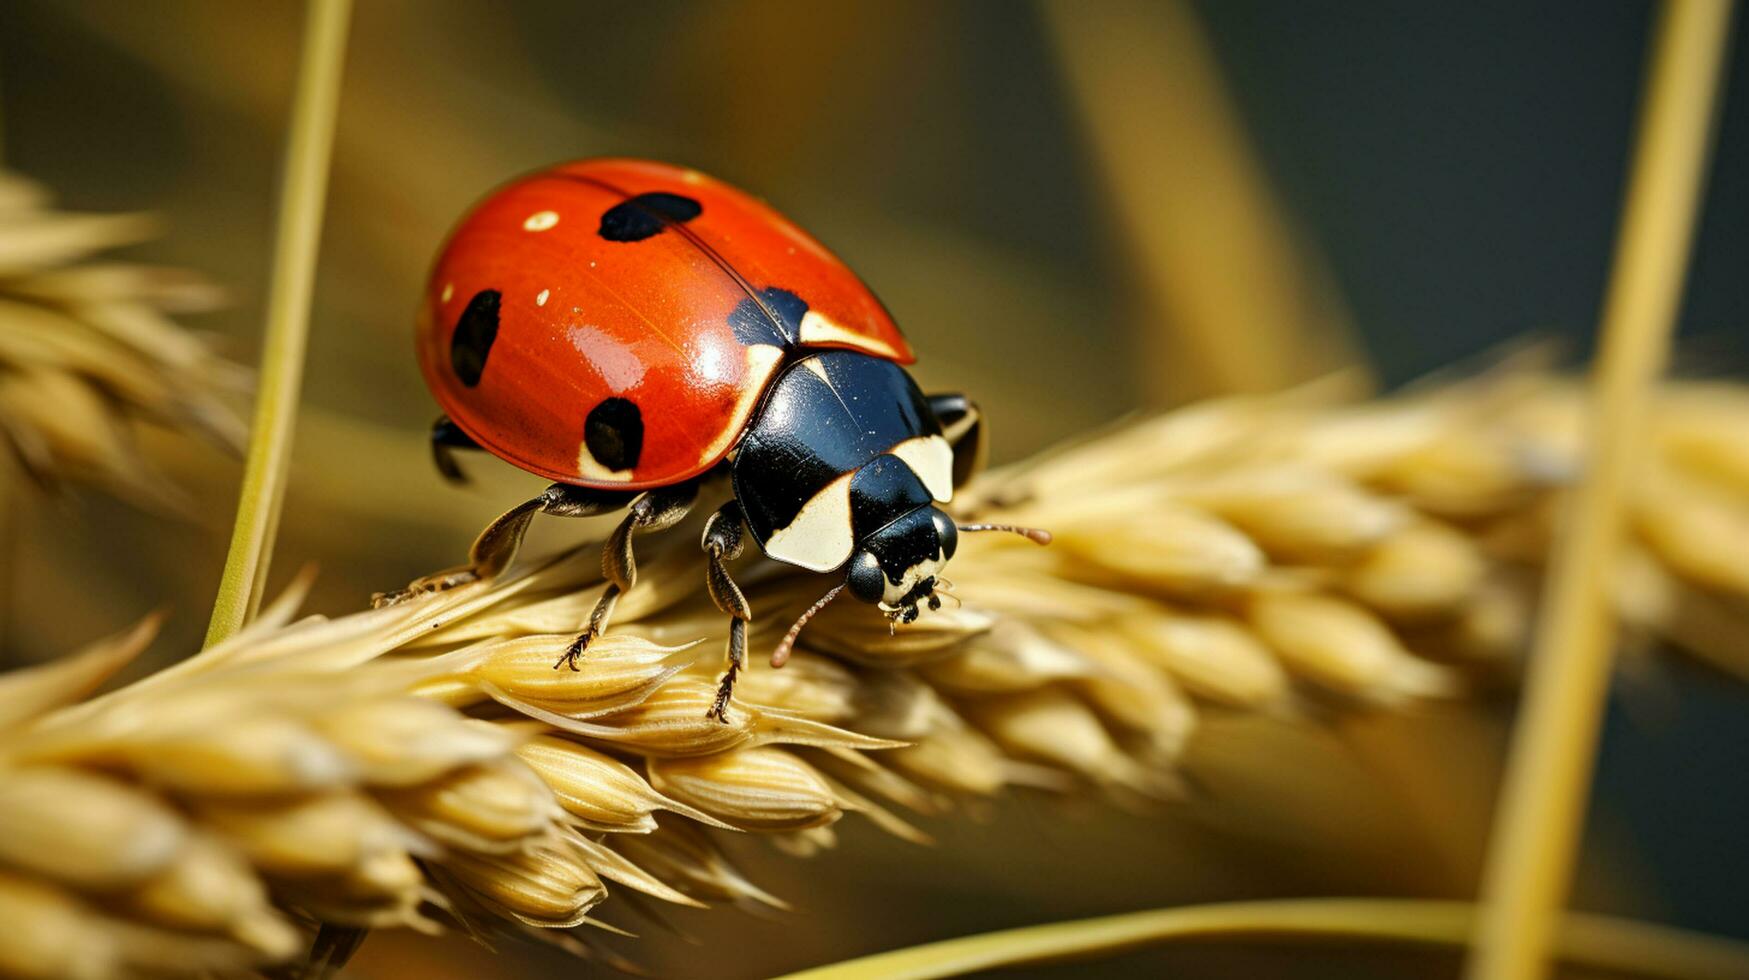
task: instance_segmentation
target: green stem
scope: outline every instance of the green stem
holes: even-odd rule
[[[351,0],[311,0],[285,157],[257,401],[230,548],[206,638],[208,647],[235,633],[257,612],[282,508],[303,371],[318,250],[337,111]]]
[[[791,974],[778,980],[925,980],[1001,968],[1112,955],[1169,941],[1237,939],[1367,940],[1421,946],[1462,947],[1477,918],[1475,905],[1462,902],[1392,899],[1312,898],[1187,906],[1021,928],[915,946]],[[1724,980],[1749,976],[1749,948],[1741,943],[1662,926],[1602,916],[1569,913],[1555,935],[1562,957],[1573,964],[1675,980]]]

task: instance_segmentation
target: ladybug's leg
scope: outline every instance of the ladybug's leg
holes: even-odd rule
[[[953,479],[955,489],[964,486],[977,472],[982,471],[987,453],[981,414],[975,403],[962,394],[940,394],[928,396],[928,405],[954,452]]]
[[[442,591],[470,582],[494,577],[512,562],[535,515],[541,513],[567,517],[593,516],[623,509],[638,495],[635,491],[603,491],[555,483],[538,495],[499,516],[477,537],[470,550],[469,564],[423,577],[401,590],[373,595],[373,607],[391,605],[428,593]]]
[[[627,517],[617,525],[604,544],[602,565],[607,584],[591,615],[587,626],[571,643],[554,666],[578,669],[577,662],[591,641],[605,631],[617,599],[636,583],[636,566],[632,539],[635,531],[666,529],[681,521],[693,506],[698,490],[696,480],[674,486],[658,488],[644,493],[631,503]]]
[[[512,562],[535,515],[541,513],[562,517],[586,517],[606,514],[626,508],[637,496],[636,492],[599,490],[554,482],[539,495],[498,517],[479,536],[470,549],[470,569],[477,578],[493,578]]]
[[[725,562],[739,557],[743,548],[743,516],[739,503],[731,500],[710,516],[703,531],[702,546],[707,556],[707,589],[717,608],[731,617],[727,650],[728,664],[709,714],[720,722],[726,722],[726,712],[738,673],[746,664],[746,629],[752,615],[750,606],[743,593],[729,575]]]
[[[430,439],[434,464],[443,478],[451,484],[466,484],[468,480],[456,461],[454,450],[459,449],[478,450],[482,448],[447,416],[440,416],[433,424]]]

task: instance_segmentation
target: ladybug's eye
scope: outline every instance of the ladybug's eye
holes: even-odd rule
[[[932,508],[931,517],[941,545],[943,560],[951,559],[954,555],[957,548],[958,529],[952,520],[939,509]]]
[[[859,551],[852,560],[846,579],[851,592],[859,599],[865,602],[874,603],[878,602],[883,598],[885,589],[885,576],[876,557],[869,551]]]

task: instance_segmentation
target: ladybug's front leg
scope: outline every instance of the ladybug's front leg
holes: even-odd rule
[[[605,632],[613,609],[619,597],[635,584],[637,572],[632,540],[634,532],[640,530],[664,530],[681,521],[693,507],[698,491],[697,481],[692,481],[674,486],[655,489],[643,494],[631,503],[627,516],[617,525],[604,544],[602,565],[607,584],[591,615],[587,626],[571,643],[554,666],[578,670],[577,661],[594,638]]]
[[[738,673],[746,664],[746,627],[751,618],[751,608],[742,591],[731,578],[724,563],[739,557],[743,548],[743,514],[737,501],[731,500],[710,516],[704,528],[702,546],[707,556],[707,589],[717,608],[731,617],[727,651],[728,665],[708,716],[727,723],[726,713]]]

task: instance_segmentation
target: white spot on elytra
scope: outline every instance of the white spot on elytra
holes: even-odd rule
[[[441,301],[446,303],[450,301],[453,296],[454,290],[453,283],[446,283],[443,288],[441,294]]]
[[[556,212],[548,210],[534,213],[527,217],[523,224],[524,229],[531,232],[538,232],[547,230],[555,226],[559,221],[559,216]]]
[[[544,306],[546,303],[550,295],[550,290],[543,290],[536,297],[537,306]]]
[[[840,344],[886,357],[896,356],[897,352],[888,344],[872,337],[861,335],[847,329],[813,310],[809,310],[804,314],[799,327],[799,340],[803,345]]]

